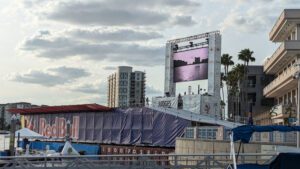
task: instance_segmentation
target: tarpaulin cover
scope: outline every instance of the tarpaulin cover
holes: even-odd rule
[[[182,136],[185,128],[191,126],[191,121],[179,117],[154,110],[145,107],[143,108],[139,108],[117,109],[110,112],[87,112],[73,113],[45,114],[41,113],[29,114],[24,115],[25,127],[31,128],[31,130],[35,131],[45,136],[53,138],[64,138],[66,133],[66,124],[69,120],[71,124],[71,137],[75,140],[82,142],[87,142],[111,144],[138,145],[162,146],[165,147],[174,147],[176,137]]]
[[[300,168],[299,166],[300,162],[300,154],[298,153],[280,153],[276,158],[274,161],[272,161],[269,168],[272,169],[296,169]]]
[[[241,165],[237,165],[237,169],[269,169],[269,165],[265,165],[253,164],[239,164]]]
[[[283,132],[300,131],[300,126],[283,126],[275,125],[263,126],[247,125],[243,125],[245,126],[240,126],[233,129],[232,128],[233,136],[233,141],[237,141],[240,140],[245,143],[248,143],[251,137],[254,132],[271,132],[276,131]]]

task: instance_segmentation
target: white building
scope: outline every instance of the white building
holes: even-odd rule
[[[116,73],[111,74],[108,78],[108,107],[118,107],[139,106],[144,106],[145,100],[145,73],[141,71],[132,71],[132,67],[124,66],[119,66]]]
[[[279,124],[287,124],[288,121],[290,121],[296,117],[296,104],[299,97],[297,94],[299,89],[297,89],[297,79],[295,79],[295,75],[299,69],[298,62],[299,64],[300,48],[300,9],[285,9],[279,17],[272,29],[269,35],[270,40],[273,42],[277,42],[281,43],[277,50],[273,54],[270,58],[268,58],[264,64],[264,72],[269,75],[274,75],[274,79],[265,87],[263,93],[265,97],[270,98],[274,98],[276,106],[271,110],[272,119],[272,123]]]

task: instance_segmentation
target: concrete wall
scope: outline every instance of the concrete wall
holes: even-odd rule
[[[217,140],[211,141],[206,141],[197,139],[181,138],[177,138],[176,141],[175,150],[176,154],[185,154],[192,153],[190,154],[215,153],[230,153],[230,142],[228,141],[221,141]],[[280,145],[280,146],[284,145],[285,146],[294,146],[291,144],[286,144],[266,143],[250,143],[246,144],[242,144],[241,147],[240,152],[243,153],[243,152],[248,153],[264,153],[275,152],[276,147]],[[235,149],[237,153],[239,142],[235,143]]]

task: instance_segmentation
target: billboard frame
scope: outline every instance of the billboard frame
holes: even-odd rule
[[[209,51],[208,52],[208,94],[212,96],[219,97],[220,97],[221,63],[221,35],[219,31],[212,31],[214,32],[210,32],[191,36],[172,40],[167,41],[166,46],[165,69],[165,79],[164,94],[168,97],[175,97],[176,95],[176,82],[174,82],[174,68],[173,55],[176,51],[174,49],[176,46],[178,49],[178,43],[187,42],[191,42],[200,39],[206,39],[207,41]]]

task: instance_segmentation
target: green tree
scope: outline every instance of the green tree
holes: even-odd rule
[[[233,57],[228,54],[223,54],[221,57],[221,65],[225,66],[224,67],[225,78],[228,74],[229,70],[229,66],[235,65],[234,64],[234,63],[232,59],[232,58]]]
[[[289,123],[289,119],[293,117],[295,117],[295,113],[296,111],[294,106],[289,100],[289,104],[288,102],[286,109],[285,107],[286,114],[288,114],[288,118],[285,118],[284,121],[285,125],[292,125]]]
[[[238,105],[240,101],[239,97],[240,93],[240,81],[243,79],[244,75],[244,65],[240,64],[238,64],[234,66],[231,71],[228,72],[228,75],[226,81],[228,88],[229,86],[228,95],[228,99],[231,100],[231,103],[237,103],[234,105],[227,105],[233,107],[234,107],[233,118],[237,113],[239,108]]]
[[[228,71],[229,73],[229,67],[233,65],[234,65],[234,63],[232,59],[232,58],[233,57],[228,54],[223,54],[221,57],[221,65],[225,66],[224,67],[224,73],[221,74],[221,87],[223,99],[224,105],[225,103],[224,88],[223,81],[227,82]],[[227,84],[226,88],[227,90],[227,99],[228,97],[229,89]],[[224,109],[224,113],[225,115],[225,111]]]
[[[276,111],[278,110],[277,106],[273,106],[270,110],[269,113],[271,117],[270,118],[274,115],[273,114],[276,116],[277,116],[277,112]]]
[[[238,57],[239,60],[243,61],[244,69],[244,74],[243,78],[242,85],[245,91],[241,92],[241,102],[242,100],[245,105],[244,108],[245,108],[244,111],[248,111],[247,110],[248,108],[247,88],[248,76],[248,70],[249,62],[253,62],[255,61],[255,57],[253,57],[253,53],[255,53],[249,49],[244,49],[239,52]],[[245,113],[247,112],[243,112]]]

